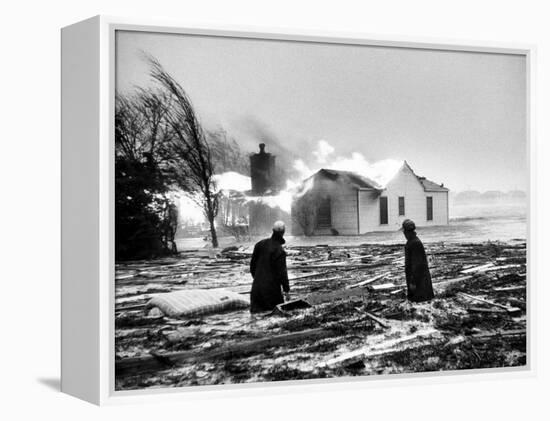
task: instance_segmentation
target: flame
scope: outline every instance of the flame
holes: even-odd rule
[[[231,190],[241,192],[243,192],[251,190],[251,178],[236,172],[231,171],[220,174],[217,174],[213,176],[214,181],[216,186],[216,192],[221,191],[227,191]]]
[[[264,204],[273,208],[278,208],[290,214],[291,210],[292,202],[295,197],[300,186],[300,183],[287,180],[286,188],[274,195],[256,196],[246,196],[246,202],[253,202],[260,203]]]
[[[214,185],[214,191],[223,195],[228,196],[230,191],[234,191],[243,193],[251,189],[251,181],[250,177],[232,171],[219,174],[213,175]],[[205,221],[204,213],[200,206],[190,197],[188,193],[181,192],[177,201],[180,220],[190,223],[201,223]]]

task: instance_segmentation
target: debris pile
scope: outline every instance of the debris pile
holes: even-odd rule
[[[519,240],[506,243],[496,242],[451,244],[439,243],[426,244],[436,298],[429,303],[411,304],[405,300],[404,258],[403,244],[364,244],[353,246],[320,245],[287,247],[289,276],[293,299],[268,313],[251,315],[247,308],[206,315],[173,318],[147,307],[148,301],[162,293],[187,290],[223,288],[244,295],[249,293],[252,281],[248,268],[252,249],[251,245],[224,249],[218,253],[206,250],[187,251],[174,258],[116,264],[115,303],[116,390],[153,387],[198,385],[332,377],[337,376],[384,374],[526,365],[526,243]]]

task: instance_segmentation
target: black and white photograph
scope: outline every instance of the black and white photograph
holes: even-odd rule
[[[528,69],[525,55],[513,53],[300,40],[117,30],[115,37],[114,164],[114,384],[117,391],[360,377],[445,373],[484,369],[523,369],[529,364],[527,349],[527,259],[529,200],[528,117]]]

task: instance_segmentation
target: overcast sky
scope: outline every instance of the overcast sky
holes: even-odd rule
[[[117,32],[117,91],[130,92],[137,86],[152,86],[147,65],[142,59],[141,50],[154,55],[188,92],[206,128],[222,127],[239,141],[246,152],[255,151],[257,143],[264,140],[268,148],[291,160],[301,157],[308,165],[315,160],[314,150],[322,139],[334,147],[333,157],[348,156],[358,151],[370,162],[387,159],[407,160],[416,173],[445,184],[454,191],[473,189],[481,191],[523,189],[527,188],[526,143],[526,62],[522,56],[292,42],[130,32]]]

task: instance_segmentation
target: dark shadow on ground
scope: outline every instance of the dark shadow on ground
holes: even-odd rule
[[[37,382],[55,391],[59,392],[60,390],[61,385],[60,380],[59,378],[39,378],[38,377]]]

